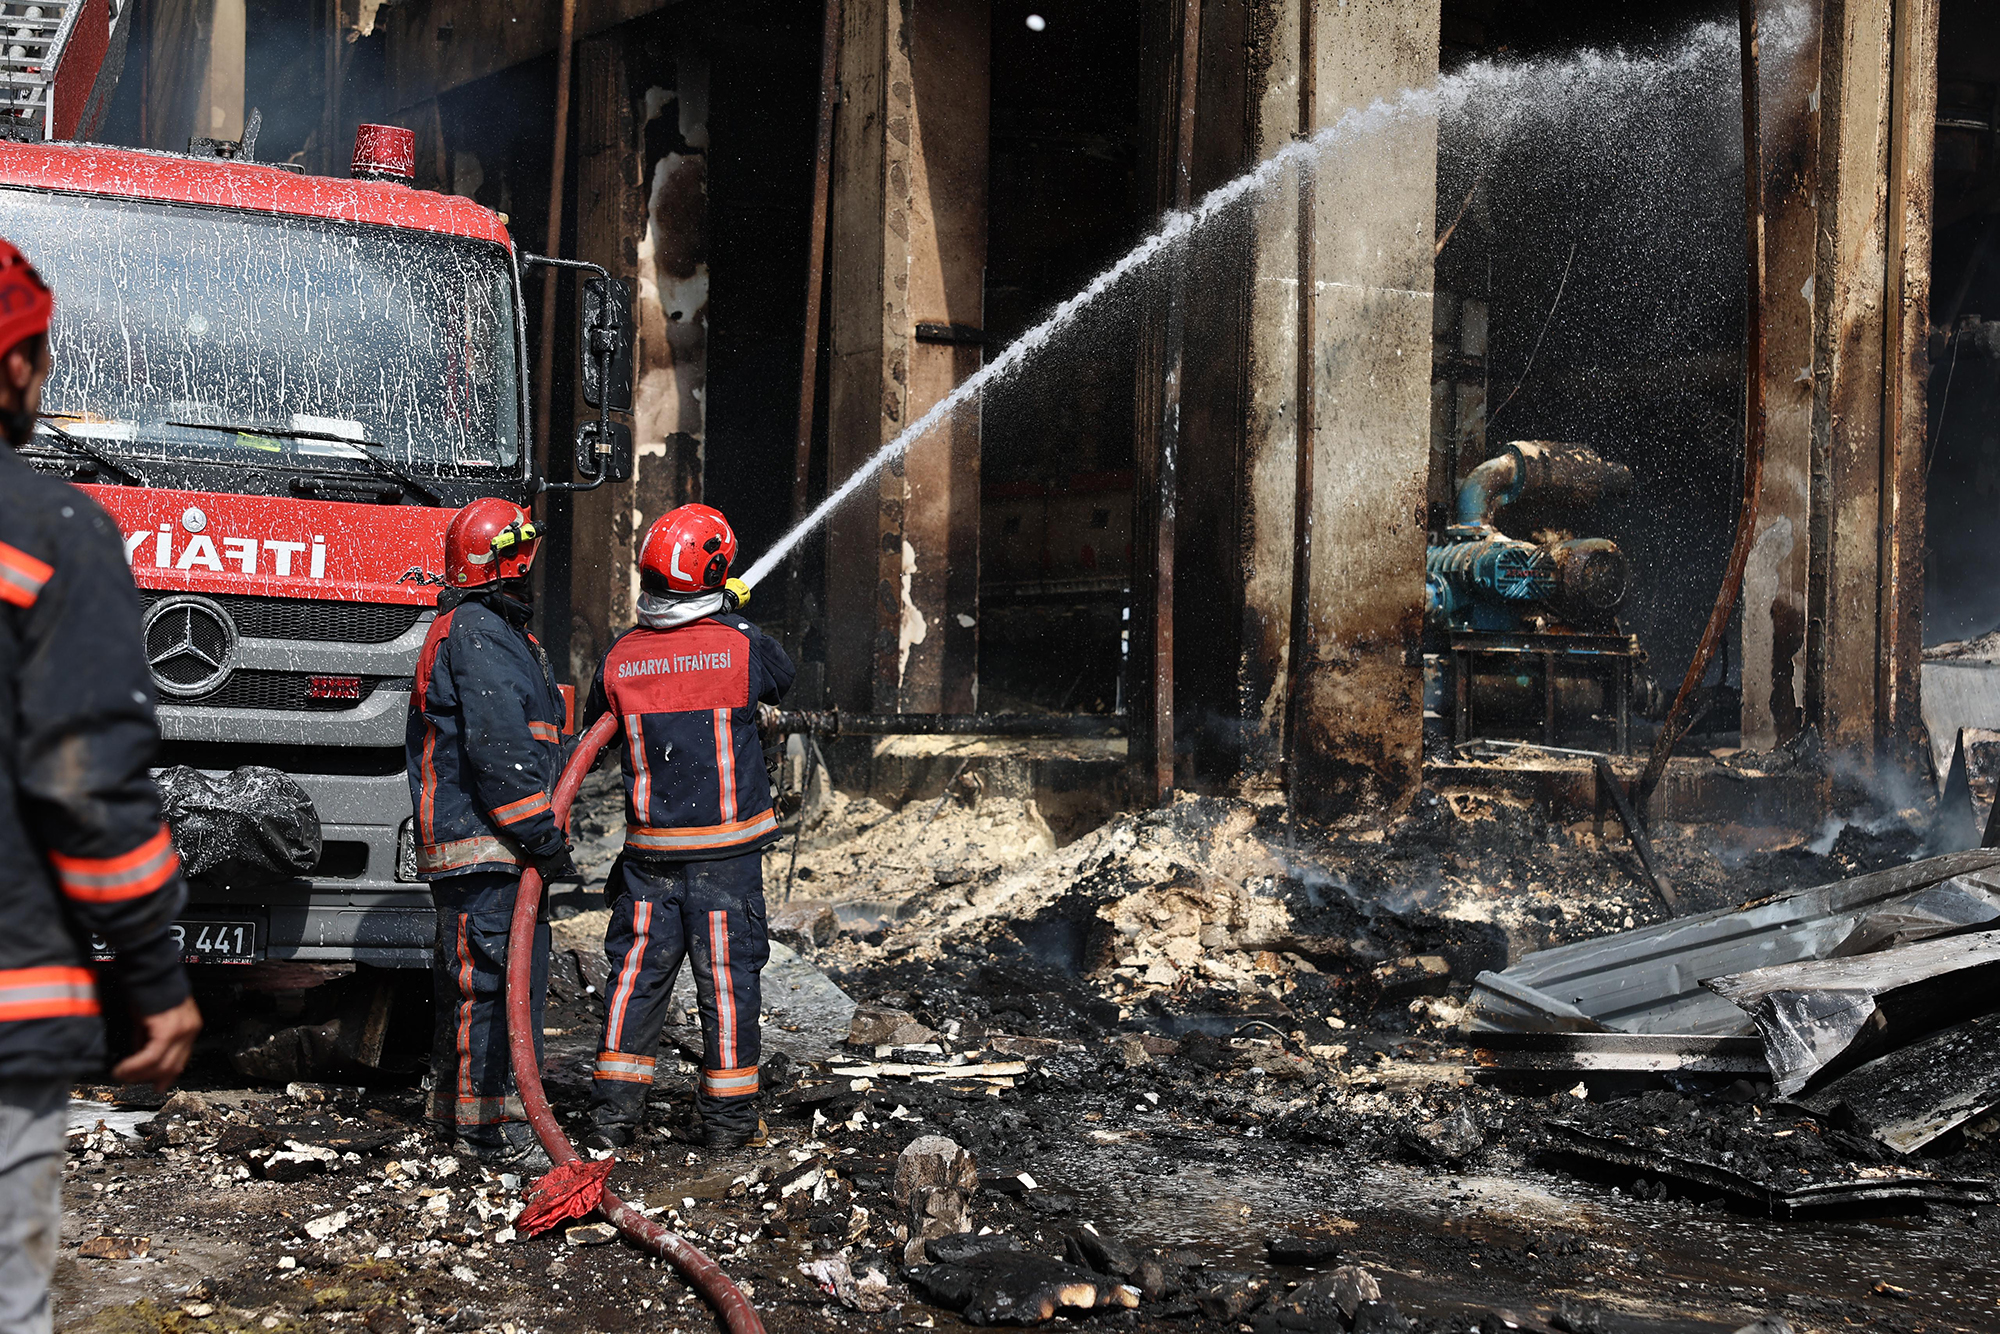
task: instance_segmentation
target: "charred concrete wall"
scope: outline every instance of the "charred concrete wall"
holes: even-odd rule
[[[1939,12],[1935,0],[1832,0],[1822,7],[1762,6],[1766,23],[1808,24],[1786,57],[1766,64],[1764,81],[1767,244],[1768,467],[1742,605],[1743,735],[1746,747],[1763,750],[1789,741],[1809,724],[1848,754],[1922,767],[1918,676],[1922,638],[1930,261]]]
[[[145,146],[176,152],[185,151],[191,136],[230,139],[241,137],[244,122],[246,17],[244,0],[164,0],[153,7],[144,45],[143,82]]]
[[[983,307],[988,51],[991,18],[986,0],[851,0],[844,10],[840,116],[836,126],[830,276],[829,476],[843,478],[976,370]],[[834,517],[828,536],[826,627],[829,681],[834,701],[846,707],[892,712],[972,708],[978,568],[978,416],[974,410],[942,424],[885,469],[861,498]]]
[[[561,5],[535,0],[428,0],[424,3],[379,6],[379,25],[388,35],[389,69],[394,105],[407,106],[553,53],[559,41]],[[575,21],[576,37],[587,38],[671,5],[671,0],[578,0]]]
[[[1814,558],[1809,589],[1807,709],[1830,742],[1849,751],[1913,760],[1922,730],[1917,681],[1921,648],[1921,574],[1930,230],[1938,17],[1935,0],[1828,0],[1823,38],[1813,419],[1814,471],[1810,519]]]
[[[1767,249],[1765,385],[1768,405],[1765,478],[1756,535],[1741,597],[1742,735],[1746,748],[1765,751],[1792,740],[1805,725],[1807,698],[1806,655],[1814,401],[1813,374],[1818,213],[1821,29],[1818,15],[1806,9],[1760,0],[1760,18],[1767,23],[1783,14],[1807,25],[1787,54],[1765,65],[1762,111]]]

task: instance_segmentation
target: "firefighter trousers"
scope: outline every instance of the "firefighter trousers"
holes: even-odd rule
[[[638,1128],[654,1078],[656,1056],[675,978],[684,958],[691,961],[705,1054],[696,1104],[706,1127],[755,1130],[760,1050],[761,971],[769,956],[760,851],[716,861],[645,864],[621,857],[606,887],[613,899],[605,949],[613,970],[607,983],[606,1018],[595,1074],[591,1121],[598,1126]]]
[[[438,925],[434,946],[434,1025],[430,1117],[443,1128],[477,1147],[503,1147],[502,1123],[526,1121],[510,1068],[505,989],[508,947],[518,876],[512,872],[480,871],[432,882]],[[530,979],[532,1019],[538,1062],[542,1052],[542,1019],[549,977],[550,929],[545,921],[538,924]]]
[[[48,1286],[57,1259],[61,1222],[61,1199],[70,1080],[58,1078],[0,1081],[0,1334],[47,1334],[53,1328]]]

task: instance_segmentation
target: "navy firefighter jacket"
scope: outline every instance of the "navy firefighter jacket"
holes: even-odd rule
[[[641,860],[678,862],[722,859],[753,851],[776,840],[777,827],[758,729],[758,703],[776,703],[792,682],[796,670],[781,646],[739,615],[721,613],[671,629],[633,628],[613,642],[593,682],[585,720],[613,712],[621,727],[627,812],[626,854]]]
[[[158,745],[153,688],[140,631],[141,607],[117,528],[98,505],[68,483],[36,473],[0,444],[0,759],[0,1012],[0,1081],[74,1076],[101,1069],[106,1048],[89,942],[94,934],[116,951],[108,971],[122,983],[125,1003],[144,1015],[172,1009],[189,995],[172,924],[186,897],[179,864],[148,769]]]
[[[563,764],[562,735],[563,703],[539,645],[525,627],[528,609],[496,593],[469,596],[453,605],[447,592],[421,652],[414,679],[406,738],[406,759],[415,811],[418,874],[426,882],[475,871],[502,870],[559,854],[567,844],[553,817],[552,794]]]

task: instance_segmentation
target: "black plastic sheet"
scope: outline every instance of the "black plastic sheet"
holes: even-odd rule
[[[218,778],[186,766],[174,766],[158,774],[166,821],[187,875],[193,877],[218,876],[238,883],[287,878],[309,872],[317,865],[322,851],[322,825],[309,795],[293,777],[277,769],[248,765]]]

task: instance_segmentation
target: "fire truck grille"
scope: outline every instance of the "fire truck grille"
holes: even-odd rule
[[[286,711],[342,711],[356,709],[379,687],[408,689],[410,683],[407,678],[362,678],[358,699],[311,699],[312,674],[274,671],[239,670],[232,673],[219,689],[198,698],[179,702],[196,703],[210,707]]]
[[[243,595],[207,595],[209,600],[225,608],[242,637],[306,641],[373,644],[394,641],[410,630],[427,609],[419,606],[341,602],[310,599],[269,598]],[[167,594],[141,591],[148,608]]]

